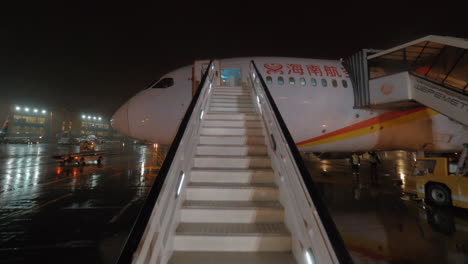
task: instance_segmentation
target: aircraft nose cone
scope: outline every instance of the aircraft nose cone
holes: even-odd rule
[[[114,129],[127,136],[131,136],[130,133],[128,116],[129,102],[127,102],[119,108],[113,115],[111,120],[111,124]]]

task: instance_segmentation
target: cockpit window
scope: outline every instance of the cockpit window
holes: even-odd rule
[[[164,88],[168,88],[174,85],[174,79],[172,78],[163,78],[150,88],[160,88],[158,89]]]

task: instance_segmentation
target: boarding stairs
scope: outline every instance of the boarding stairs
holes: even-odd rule
[[[414,102],[428,107],[468,127],[468,93],[462,93],[431,81],[418,74],[410,72],[402,72],[369,81],[370,95],[370,105],[375,108],[404,108],[408,107],[409,103]]]
[[[364,49],[344,60],[343,64],[347,68],[353,83],[355,107],[360,108],[388,109],[395,110],[426,106],[468,127],[468,41],[463,39],[430,35],[396,47],[383,51]]]
[[[176,230],[173,256],[169,263],[206,263],[208,259],[214,263],[295,263],[291,251],[291,236],[284,223],[284,210],[278,200],[278,188],[275,183],[270,159],[267,152],[264,133],[258,114],[255,112],[251,98],[250,90],[239,87],[221,87],[213,88],[213,93],[209,101],[209,109],[202,124],[200,139],[194,160],[191,182],[187,185],[187,196],[182,205],[180,223]],[[235,254],[225,254],[226,250]]]
[[[263,89],[264,82],[253,63],[252,68],[252,86],[238,87],[219,86],[213,76],[218,66],[211,62],[169,152],[154,186],[136,223],[119,260],[119,263],[246,263],[350,263],[350,258],[323,204],[316,192],[310,197],[306,189],[314,188],[308,173],[307,186],[297,173],[304,168],[299,169],[284,139],[278,136],[281,130],[277,124]],[[276,154],[281,147],[283,152]]]

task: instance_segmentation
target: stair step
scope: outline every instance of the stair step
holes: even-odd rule
[[[271,168],[271,159],[267,156],[218,156],[220,155],[214,156],[200,156],[196,155],[194,159],[194,166],[198,168],[245,168],[243,169],[252,168]]]
[[[248,113],[255,113],[255,111],[253,107],[211,107],[210,105],[209,111],[214,112],[231,112]]]
[[[284,218],[284,211],[280,203],[276,201],[196,201],[186,200],[183,204],[181,211],[181,222],[200,223],[264,223],[281,222]]]
[[[244,209],[267,208],[280,209],[284,209],[279,201],[198,201],[186,200],[183,204],[183,208],[198,209],[240,209],[238,208]]]
[[[251,97],[251,95],[222,95],[212,94],[211,96],[211,100],[214,99],[234,99],[247,100],[252,100]]]
[[[176,230],[176,235],[174,239],[174,251],[225,251],[234,252],[238,251],[245,252],[267,252],[272,251],[287,252],[291,251],[291,238],[289,232],[283,223],[186,223],[181,223]]]
[[[263,183],[248,183],[244,184],[238,183],[200,183],[190,182],[187,187],[186,192],[186,200],[207,201],[215,200],[220,201],[268,201],[277,200],[279,194],[277,186],[273,184]]]
[[[253,135],[245,136],[223,136],[201,135],[200,138],[200,144],[226,145],[240,145],[265,144],[265,138],[262,134],[262,136],[251,136]]]
[[[220,92],[243,92],[250,93],[251,91],[251,89],[247,89],[231,88],[214,88],[213,91]]]
[[[231,103],[252,103],[252,99],[250,97],[248,98],[243,99],[235,98],[212,98],[210,99],[210,103],[224,103],[222,102]]]
[[[232,135],[236,136],[243,135],[256,135],[260,136],[263,135],[263,129],[261,128],[249,128],[227,127],[202,127],[200,131],[201,136],[202,135]]]
[[[292,254],[288,252],[229,252],[199,252],[179,251],[175,251],[170,259],[169,264],[191,264],[195,263],[212,264],[240,264],[238,263],[247,264],[295,264],[296,262]]]
[[[205,120],[203,126],[206,127],[235,127],[254,128],[262,128],[262,123],[258,120],[221,120],[212,119],[208,120]]]
[[[231,114],[223,113],[206,113],[205,118],[205,120],[253,120],[260,120],[260,119],[257,113],[247,114],[249,113],[229,113]]]
[[[214,95],[235,95],[248,96],[252,95],[250,93],[250,91],[241,91],[243,90],[235,91],[223,91],[215,90],[211,93]]]
[[[245,87],[241,86],[215,86],[212,88],[219,89],[242,89]]]
[[[245,102],[241,103],[237,102],[211,102],[210,105],[210,107],[229,107],[246,108],[252,108],[253,106],[252,102]]]
[[[197,145],[197,155],[213,155],[236,156],[259,155],[267,155],[267,150],[266,145],[250,145],[252,146],[246,145],[242,146],[234,145]]]
[[[224,168],[220,169],[207,169],[193,168],[191,171],[191,180],[192,182],[233,183],[274,183],[274,174],[272,168],[266,169],[228,169]]]

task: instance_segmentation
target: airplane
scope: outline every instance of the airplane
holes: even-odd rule
[[[279,57],[244,57],[218,60],[223,69],[240,69],[237,85],[248,82],[250,62],[254,61],[266,83],[285,122],[299,150],[305,152],[361,152],[391,150],[401,150],[435,152],[453,152],[461,150],[468,137],[468,130],[461,124],[454,121],[430,108],[422,106],[401,110],[369,109],[357,109],[353,107],[353,85],[349,75],[340,60],[332,60]],[[160,144],[171,144],[179,125],[192,98],[192,65],[177,69],[162,76],[160,80],[150,87],[139,92],[118,109],[113,116],[111,121],[114,128],[123,134],[133,138]],[[230,82],[229,78],[222,81]]]

